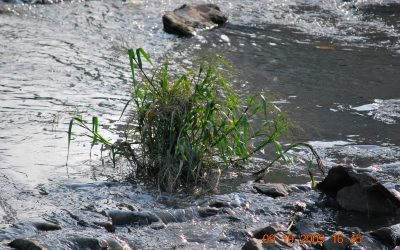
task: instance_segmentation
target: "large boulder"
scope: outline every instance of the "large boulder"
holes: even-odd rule
[[[194,35],[197,30],[206,29],[211,29],[217,27],[227,22],[227,18],[217,5],[211,4],[189,5],[184,4],[179,8],[173,11],[169,11],[164,14],[162,20],[163,20],[164,30],[169,33],[185,36],[190,36]]]
[[[393,194],[376,179],[376,178],[369,174],[364,172],[358,172],[354,169],[349,167],[337,166],[330,169],[326,178],[316,186],[318,189],[330,197],[334,198],[343,209],[371,214],[390,215],[400,214],[400,199]]]

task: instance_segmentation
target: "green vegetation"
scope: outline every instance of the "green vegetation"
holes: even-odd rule
[[[98,117],[93,117],[91,125],[79,117],[74,117],[71,121],[68,133],[68,149],[72,138],[72,128],[75,124],[87,130],[92,140],[92,147],[96,142],[109,146],[114,164],[116,155],[122,156],[129,160],[133,169],[134,176],[151,180],[161,190],[172,191],[207,184],[207,180],[213,169],[223,168],[231,165],[236,166],[239,161],[247,162],[251,156],[269,144],[275,147],[278,155],[282,155],[283,151],[277,140],[287,128],[285,119],[281,112],[274,106],[268,103],[262,95],[244,97],[235,92],[229,83],[221,75],[220,66],[225,65],[221,58],[217,58],[212,61],[201,64],[198,70],[188,72],[174,79],[168,70],[168,62],[149,75],[143,67],[144,61],[152,65],[153,63],[142,48],[135,50],[129,50],[129,57],[132,74],[132,98],[127,103],[122,113],[121,118],[128,107],[134,106],[128,116],[122,141],[110,142],[99,133],[99,126]]]

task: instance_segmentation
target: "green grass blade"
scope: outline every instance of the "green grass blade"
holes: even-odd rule
[[[125,105],[118,120],[120,120],[122,117],[128,106],[133,99],[133,98],[129,100],[128,100]]]
[[[135,57],[135,51],[134,53],[133,49],[129,49],[128,51],[129,55],[130,64],[132,76],[133,83],[135,81],[134,66],[135,68],[134,60],[136,60]]]
[[[140,70],[143,70],[142,63],[141,54],[139,49],[136,50],[137,60],[138,66]]]
[[[143,48],[138,48],[140,49],[137,49],[136,53],[139,55],[140,54],[145,58],[147,62],[149,62],[152,66],[153,64],[150,58],[144,50]]]

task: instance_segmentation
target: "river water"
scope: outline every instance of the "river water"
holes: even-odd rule
[[[399,190],[400,164],[400,9],[400,1],[366,1],[312,0],[214,1],[230,18],[226,26],[216,30],[202,32],[192,38],[179,38],[163,32],[161,18],[164,11],[173,9],[188,1],[79,1],[45,4],[0,3],[0,44],[0,198],[2,222],[0,240],[4,243],[16,237],[34,237],[53,249],[60,248],[78,232],[89,237],[105,237],[103,232],[96,229],[76,226],[76,222],[67,216],[65,210],[74,213],[87,220],[94,216],[87,207],[95,207],[97,211],[111,209],[126,209],[128,203],[141,210],[160,210],[194,206],[202,203],[205,198],[159,197],[139,184],[117,184],[113,181],[122,179],[123,164],[114,170],[107,159],[102,164],[99,148],[94,147],[89,158],[90,141],[77,135],[72,144],[68,167],[66,167],[68,122],[73,116],[80,115],[89,120],[92,115],[99,115],[103,133],[112,136],[107,130],[118,128],[118,119],[125,102],[129,97],[129,67],[125,49],[143,47],[156,62],[167,58],[189,68],[206,54],[220,53],[236,66],[234,86],[238,91],[249,94],[264,91],[275,104],[284,111],[293,125],[283,142],[304,141],[314,145],[327,165],[343,164],[368,169],[391,187]],[[235,224],[222,218],[215,221],[199,220],[169,225],[165,231],[146,228],[121,229],[112,237],[140,248],[153,249],[180,247],[188,249],[229,248],[236,249],[242,247],[245,238],[239,229],[250,228],[263,224],[265,220],[283,222],[285,212],[274,211],[270,200],[260,201],[260,196],[254,193],[247,177],[238,176],[223,184],[223,194],[208,197],[240,201],[244,208],[237,213],[241,221]],[[306,169],[300,164],[278,165],[269,172],[268,180],[305,185],[308,181]],[[22,227],[39,218],[56,221],[66,228],[49,236]],[[337,229],[340,219],[333,211],[315,213],[326,230]],[[298,199],[313,200],[316,195],[306,193],[277,203],[290,203]],[[292,155],[301,162],[309,156],[306,152],[300,151]],[[359,226],[359,221],[342,226],[373,228],[374,222]],[[252,167],[261,167],[271,156],[260,154],[260,164]],[[77,130],[76,135],[84,133]]]

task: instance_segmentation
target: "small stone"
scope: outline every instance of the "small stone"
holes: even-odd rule
[[[166,226],[167,225],[161,222],[156,222],[154,223],[153,223],[149,226],[153,229],[156,230],[160,230],[165,228]]]
[[[206,217],[213,216],[218,214],[220,210],[218,208],[206,207],[202,207],[198,209],[199,216],[204,218]]]
[[[304,212],[306,210],[307,206],[307,204],[305,202],[301,201],[296,201],[295,206],[296,211],[300,211]]]
[[[288,186],[282,183],[270,183],[266,184],[255,184],[254,187],[258,192],[274,198],[286,196],[289,194],[288,187]]]
[[[242,250],[262,250],[264,249],[262,245],[262,240],[254,239],[250,239],[250,240],[246,242],[244,246],[243,245]]]

